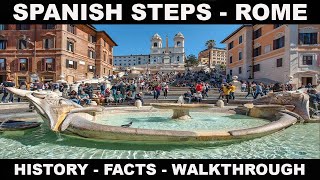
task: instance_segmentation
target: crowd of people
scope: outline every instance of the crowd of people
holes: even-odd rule
[[[104,82],[93,85],[93,84],[83,82],[75,89],[70,85],[66,83],[62,83],[44,82],[36,81],[32,83],[23,81],[16,85],[11,77],[4,82],[0,84],[0,93],[3,94],[0,102],[13,102],[14,98],[13,94],[7,91],[5,87],[16,87],[20,89],[33,91],[38,90],[56,91],[61,92],[62,96],[78,104],[84,105],[88,105],[95,101],[100,104],[123,103],[133,104],[137,99],[144,103],[144,95],[151,95],[156,100],[158,100],[162,93],[164,99],[168,98],[170,87],[188,87],[189,90],[182,95],[186,103],[199,102],[208,97],[209,90],[213,88],[217,88],[219,93],[218,99],[226,99],[227,105],[231,99],[232,100],[236,99],[235,94],[237,88],[232,82],[230,76],[226,76],[215,71],[209,72],[211,73],[202,70],[198,71],[192,71],[188,70],[183,73],[174,71],[166,73],[162,72],[158,72],[154,74],[141,74],[140,76],[132,77],[126,75],[121,77],[117,76],[110,79],[112,85],[108,85]],[[254,99],[264,96],[271,92],[291,91],[307,87],[311,105],[317,113],[320,102],[319,97],[319,92],[316,91],[311,84],[297,88],[294,88],[290,83],[284,84],[278,83],[270,84],[255,82],[241,81],[241,92],[247,92],[245,98],[251,97]],[[18,96],[18,102],[22,101]]]

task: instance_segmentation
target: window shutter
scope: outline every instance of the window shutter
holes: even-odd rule
[[[93,52],[93,58],[96,59],[96,52]]]
[[[66,48],[68,52],[69,50],[69,43],[71,42],[67,41],[67,45]]]
[[[28,66],[27,69],[32,72],[32,65],[33,61],[32,63],[33,59],[31,57],[29,60],[28,58],[27,65]],[[34,61],[37,61],[35,59],[34,59]],[[35,62],[34,62],[34,63],[35,63]]]
[[[52,59],[52,66],[54,72],[56,70],[56,66],[55,59]]]
[[[277,49],[276,48],[276,40],[273,40],[273,50]]]
[[[70,60],[66,59],[66,68],[70,67],[69,66],[69,61]]]
[[[45,58],[43,58],[41,62],[41,71],[45,71],[46,70],[45,67],[46,63],[45,65]]]
[[[48,47],[50,48],[54,48],[54,40],[55,39],[51,38],[49,39],[48,40]]]
[[[88,50],[88,56],[90,59],[90,50]]]
[[[93,41],[95,44],[96,40],[96,37],[94,35],[93,37]]]
[[[77,69],[77,61],[72,62],[74,63],[74,69]]]

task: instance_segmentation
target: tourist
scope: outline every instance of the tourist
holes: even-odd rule
[[[195,99],[196,102],[200,103],[201,102],[203,97],[201,91],[199,91],[193,95]]]
[[[81,91],[81,92],[78,98],[79,98],[80,104],[85,103],[87,105],[91,104],[91,101],[89,95],[87,94],[83,91]]]
[[[135,96],[135,100],[140,100],[142,102],[142,106],[144,104],[143,95],[143,93],[141,92],[137,93]]]
[[[223,89],[223,93],[226,98],[227,102],[226,104],[228,105],[229,102],[231,89],[230,86],[226,85],[225,85],[221,88]]]
[[[123,103],[124,101],[124,97],[121,93],[120,91],[117,91],[115,95],[114,94],[114,99],[116,103]]]
[[[156,87],[155,85],[154,92],[154,99],[158,100],[158,99],[160,95],[161,90],[161,86],[159,83]]]
[[[184,100],[185,100],[190,104],[192,100],[193,96],[191,92],[192,91],[186,91],[188,92],[184,93]]]
[[[256,99],[260,94],[262,98],[264,96],[262,86],[264,85],[261,83],[256,85],[256,89],[254,99]]]
[[[309,93],[308,92],[310,99],[309,104],[310,102],[310,108],[311,106],[314,110],[313,114],[310,115],[316,114],[318,116],[320,112],[319,111],[319,107],[318,107],[320,103],[320,95],[319,91],[318,93],[316,89],[312,89],[308,91]]]
[[[106,84],[104,81],[100,86],[100,90],[101,94],[105,96]]]
[[[169,87],[167,83],[166,82],[163,88],[164,96],[165,99],[167,99],[167,98]]]
[[[218,91],[219,91],[219,95],[218,99],[221,99],[222,98],[223,100],[225,95],[223,90],[225,85],[223,84],[222,84]]]
[[[80,104],[80,100],[79,99],[76,91],[74,90],[72,90],[69,95],[69,99],[74,102],[78,104]]]
[[[247,95],[244,97],[247,98],[250,94],[254,99],[254,93],[253,95],[254,92],[253,87],[251,83],[249,83],[247,89]]]
[[[235,97],[236,86],[232,84],[230,84],[230,100],[232,98],[234,101]]]
[[[9,96],[8,103],[13,103],[13,98],[14,100],[13,93],[9,93],[9,91],[5,88],[3,90],[3,92],[4,94],[1,100],[1,103],[5,103],[6,101],[6,97],[7,99],[8,94],[10,94]],[[10,87],[15,87],[15,82],[14,84],[13,79],[9,78],[8,77],[7,81],[3,82],[3,87]]]
[[[23,82],[20,82],[19,89],[26,90],[27,90],[27,85],[25,81],[21,81]],[[21,101],[20,95],[17,100],[18,102],[22,102]]]
[[[247,88],[247,83],[245,82],[244,81],[241,85],[241,92],[245,92]]]
[[[276,83],[273,87],[273,89],[272,87],[273,92],[278,92],[282,91],[282,89],[280,85],[280,83]]]

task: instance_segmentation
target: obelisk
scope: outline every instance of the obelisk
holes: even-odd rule
[[[164,54],[163,60],[164,64],[170,64],[169,48],[168,43],[168,36],[166,36],[166,45],[165,56]]]

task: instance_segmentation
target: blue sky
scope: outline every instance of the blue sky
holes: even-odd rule
[[[192,54],[197,56],[199,52],[205,48],[205,42],[210,39],[215,39],[217,47],[225,47],[225,44],[220,44],[221,40],[222,40],[241,25],[107,25],[94,25],[99,30],[105,30],[112,38],[118,45],[118,46],[114,48],[114,55],[146,54],[150,54],[150,38],[156,33],[158,33],[164,41],[167,34],[169,38],[169,46],[173,46],[173,38],[176,33],[180,32],[184,34],[185,38],[185,50],[187,55]],[[166,44],[163,42],[164,46]]]

